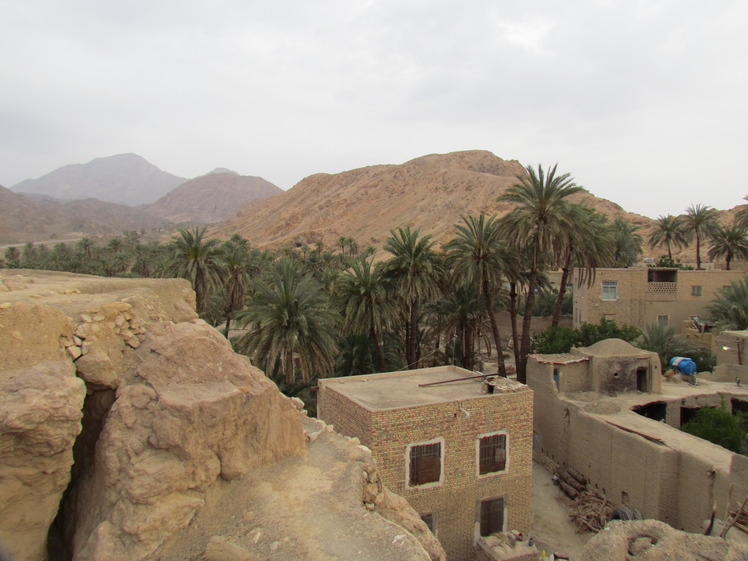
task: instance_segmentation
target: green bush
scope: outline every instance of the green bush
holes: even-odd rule
[[[572,346],[577,346],[579,343],[579,334],[577,330],[565,327],[550,327],[533,338],[532,352],[544,354],[555,354],[568,352]]]
[[[573,329],[562,327],[551,327],[533,337],[532,352],[545,354],[564,353],[569,351],[573,346],[580,347],[586,347],[605,339],[614,338],[622,339],[633,344],[640,337],[641,331],[633,326],[625,324],[619,326],[615,321],[602,319],[598,324],[583,323],[580,329]]]
[[[709,441],[737,453],[745,453],[745,433],[740,419],[724,409],[708,408],[701,408],[696,413],[693,419],[681,426],[681,430]]]

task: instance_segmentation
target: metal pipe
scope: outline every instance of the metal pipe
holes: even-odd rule
[[[471,376],[453,379],[427,383],[419,384],[419,387],[424,387],[443,384],[452,382],[469,380],[472,379],[489,377],[494,376],[498,376],[499,374],[497,371],[496,373],[482,374]]]

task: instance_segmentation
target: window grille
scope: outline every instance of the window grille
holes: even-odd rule
[[[426,444],[412,446],[410,450],[410,468],[409,485],[412,486],[422,485],[439,481],[441,474],[441,442]]]
[[[484,474],[502,471],[506,469],[506,434],[495,434],[480,438],[479,451],[479,474]]]

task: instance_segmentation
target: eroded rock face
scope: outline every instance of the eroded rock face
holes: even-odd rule
[[[18,560],[45,560],[49,528],[54,519],[54,557],[91,560],[144,559],[186,525],[203,503],[206,490],[218,480],[230,480],[244,475],[251,468],[304,451],[304,436],[296,407],[247,359],[233,353],[227,340],[195,316],[193,294],[184,280],[126,280],[37,272],[0,277],[3,290],[0,310],[0,490],[0,540]]]
[[[675,559],[711,559],[723,561],[745,561],[748,557],[748,549],[735,543],[719,538],[681,532],[660,521],[651,520],[641,521],[614,521],[608,524],[605,529],[591,539],[586,546],[580,559],[582,561],[669,561]]]
[[[251,468],[303,451],[303,435],[295,408],[259,370],[251,366],[247,359],[233,353],[227,341],[215,330],[197,319],[188,323],[160,323],[152,325],[138,348],[129,350],[135,357],[136,367],[119,380],[116,398],[97,446],[93,469],[80,485],[78,503],[79,520],[74,540],[75,559],[127,560],[145,559],[171,536],[188,523],[204,502],[204,493],[219,477],[228,480],[244,475]],[[98,505],[94,511],[85,507],[92,504]]]
[[[69,482],[73,457],[72,448],[80,429],[85,388],[84,384],[76,375],[72,362],[66,358],[61,340],[73,333],[72,323],[61,312],[43,306],[24,304],[0,309],[0,433],[0,542],[12,552],[19,561],[44,559],[48,529],[56,515],[61,498]]]
[[[55,517],[63,494],[68,485],[73,458],[72,447],[80,430],[85,389],[83,382],[75,376],[74,366],[68,361],[47,361],[22,369],[4,371],[0,387],[0,541],[20,560],[44,559],[48,529]]]

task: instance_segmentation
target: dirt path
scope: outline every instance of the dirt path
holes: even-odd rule
[[[539,464],[533,463],[533,520],[531,533],[539,549],[544,549],[548,552],[562,552],[570,556],[572,560],[578,557],[588,540],[593,536],[589,533],[581,534],[576,533],[576,528],[569,519],[568,511],[562,499],[563,493],[551,482],[551,474]]]

